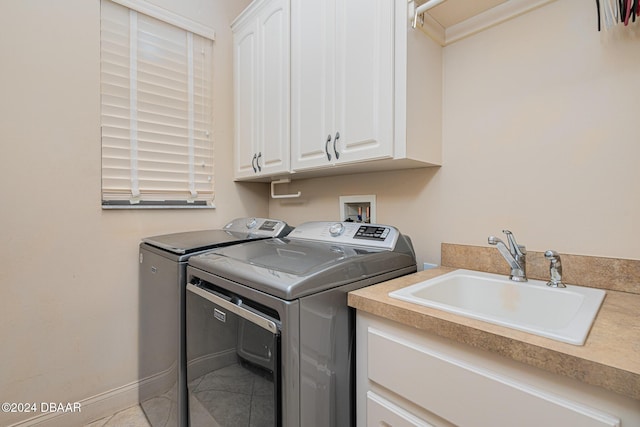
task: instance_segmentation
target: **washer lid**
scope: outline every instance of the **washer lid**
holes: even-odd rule
[[[293,229],[282,221],[273,219],[249,217],[251,218],[236,218],[224,226],[223,230],[204,230],[176,233],[149,237],[142,239],[143,242],[155,247],[180,255],[220,247],[251,240],[285,236]]]
[[[186,254],[207,249],[230,245],[257,238],[265,238],[258,236],[253,238],[251,233],[247,232],[243,233],[221,230],[201,230],[199,231],[184,232],[148,237],[143,239],[143,242],[176,254]]]
[[[218,249],[208,253],[191,257],[189,261],[189,265],[226,279],[239,283],[283,299],[290,300],[346,284],[403,269],[411,269],[415,272],[416,262],[410,244],[402,236],[399,240],[399,244],[392,250],[363,246],[346,245],[286,238],[255,241]]]

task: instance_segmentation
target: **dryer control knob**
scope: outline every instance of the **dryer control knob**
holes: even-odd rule
[[[335,223],[330,226],[329,231],[332,237],[337,237],[341,235],[345,230],[345,228],[344,224],[340,223]]]
[[[247,220],[246,226],[249,230],[250,229],[254,228],[257,224],[257,220],[255,218],[251,218]]]

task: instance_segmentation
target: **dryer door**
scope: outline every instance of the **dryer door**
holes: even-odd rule
[[[239,426],[278,426],[280,422],[280,381],[279,377],[280,357],[280,326],[278,320],[262,313],[251,304],[225,291],[219,292],[205,282],[187,284],[186,309],[187,319],[186,326],[187,372],[190,427],[218,425],[222,427]]]

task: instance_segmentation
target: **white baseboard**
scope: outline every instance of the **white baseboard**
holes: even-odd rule
[[[141,380],[130,383],[76,402],[71,402],[71,406],[79,404],[80,410],[73,412],[53,412],[41,413],[30,418],[9,425],[6,427],[81,427],[87,424],[138,404],[142,400],[168,392],[173,388],[175,393],[177,365],[175,363],[167,369]],[[207,354],[191,362],[190,369],[201,375],[219,367],[228,365],[237,358],[235,348],[214,354]]]
[[[141,394],[143,398],[164,393],[175,385],[177,366],[174,362],[168,369],[141,380],[130,383],[76,402],[71,402],[71,407],[79,405],[80,410],[73,412],[55,412],[41,413],[28,419],[10,425],[7,427],[29,427],[33,426],[44,427],[80,427],[99,419],[106,417],[140,403]]]
[[[29,427],[33,426],[44,427],[70,427],[75,426],[80,427],[91,422],[110,415],[137,404],[139,400],[139,393],[140,381],[137,381],[79,401],[80,407],[80,412],[58,412],[42,413],[34,417],[12,424],[7,427]]]

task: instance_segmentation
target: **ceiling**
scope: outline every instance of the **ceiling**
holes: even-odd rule
[[[448,0],[429,10],[428,14],[439,23],[442,27],[447,28],[481,13],[496,6],[506,2],[508,0]],[[418,6],[425,3],[430,0],[416,0],[415,5]]]

